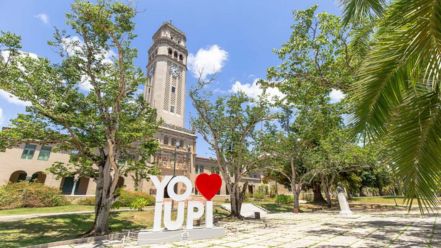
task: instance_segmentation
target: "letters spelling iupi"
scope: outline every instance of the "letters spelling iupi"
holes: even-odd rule
[[[164,176],[162,181],[159,180],[157,176],[150,176],[151,179],[157,190],[156,195],[156,201],[154,213],[154,220],[153,231],[162,231],[162,212],[164,212],[164,227],[168,230],[176,230],[181,228],[184,223],[184,215],[185,201],[191,194],[193,188],[191,180],[184,176]],[[187,208],[186,229],[193,229],[193,221],[202,217],[205,209],[205,222],[206,228],[213,228],[213,201],[206,201],[206,205],[199,201],[188,201]],[[172,221],[172,214],[171,201],[164,202],[164,191],[167,186],[168,197],[177,202],[177,210],[176,219]],[[174,190],[176,183],[183,183],[186,187],[184,194],[177,194]]]

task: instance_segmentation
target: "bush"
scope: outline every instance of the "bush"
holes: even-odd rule
[[[154,196],[148,195],[147,193],[141,192],[133,192],[122,189],[120,191],[119,189],[117,201],[113,204],[112,208],[128,207],[132,208],[132,206],[137,204],[141,202],[142,201],[137,199],[145,199],[144,206],[150,206],[154,205],[155,201],[155,200]]]
[[[293,203],[293,196],[287,195],[277,195],[276,198],[275,202],[278,204],[286,204]]]
[[[270,188],[269,196],[270,198],[274,198],[277,194],[277,190],[276,185],[271,185]]]
[[[65,197],[61,193],[58,189],[46,186],[40,183],[34,183],[23,181],[25,182],[14,183],[10,183],[0,187],[0,209],[6,209],[28,207],[30,208],[35,207],[50,207],[57,206],[68,205],[69,203]]]
[[[95,205],[96,201],[95,202],[95,197],[84,197],[86,198],[79,199],[77,202],[78,205]]]
[[[130,205],[130,208],[133,209],[137,209],[138,211],[142,211],[143,208],[147,206],[149,206],[149,201],[147,199],[139,197],[140,198],[136,198]]]
[[[265,194],[263,192],[259,192],[259,191],[253,194],[253,198],[256,200],[263,200],[265,198]]]

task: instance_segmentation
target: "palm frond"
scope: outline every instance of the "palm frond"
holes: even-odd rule
[[[441,176],[441,101],[438,94],[422,86],[418,86],[406,96],[402,103],[398,108],[396,114],[393,119],[396,123],[392,128],[390,133],[391,141],[389,146],[392,151],[393,157],[398,174],[403,180],[404,189],[405,195],[409,202],[409,207],[411,207],[415,198],[421,210],[428,209],[439,204],[436,195]]]
[[[384,10],[385,2],[384,0],[342,0],[341,3],[343,7],[343,22],[345,25],[351,22],[358,22],[366,18],[372,19],[377,16],[381,16]]]
[[[381,22],[372,47],[358,73],[358,80],[353,89],[356,105],[355,126],[357,131],[364,132],[372,136],[378,136],[390,132],[391,139],[396,143],[391,145],[394,159],[407,188],[406,195],[412,204],[412,199],[416,198],[420,207],[434,207],[437,203],[434,192],[437,188],[441,177],[440,167],[441,149],[440,137],[441,119],[440,107],[441,91],[441,1],[414,0],[410,1],[401,0],[393,2],[384,14],[384,18]]]
[[[441,3],[437,2],[420,0],[418,1],[400,1],[392,5],[376,36],[376,41],[360,69],[358,76],[358,80],[353,89],[357,103],[356,114],[356,127],[358,131],[364,130],[371,134],[381,134],[384,130],[392,110],[402,101],[402,93],[409,89],[412,84],[421,83],[429,86],[435,90],[440,88],[441,55],[441,21],[440,14]]]

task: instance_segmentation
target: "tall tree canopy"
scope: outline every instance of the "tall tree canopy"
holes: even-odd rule
[[[204,89],[208,82],[199,81],[197,85],[191,90],[190,95],[193,104],[198,114],[192,121],[192,124],[208,144],[216,156],[219,169],[230,195],[231,211],[231,215],[238,218],[242,218],[240,212],[245,193],[247,189],[247,182],[242,179],[259,169],[260,163],[260,153],[258,149],[258,141],[256,135],[258,124],[269,118],[269,111],[266,101],[260,101],[257,102],[246,96],[241,92],[230,95],[226,97],[219,97],[213,101],[210,99],[210,95]]]
[[[96,199],[95,220],[89,234],[94,235],[101,235],[109,232],[108,219],[111,206],[116,198],[115,192],[120,174],[124,174],[128,168],[120,164],[120,160],[145,162],[158,146],[153,136],[158,125],[155,110],[149,107],[138,92],[139,86],[145,82],[146,78],[141,69],[133,65],[138,51],[130,46],[135,36],[133,19],[136,12],[130,7],[118,2],[99,1],[95,4],[85,1],[76,1],[72,6],[71,12],[67,14],[67,23],[74,33],[73,37],[63,31],[57,30],[50,44],[58,49],[61,60],[58,64],[41,57],[35,58],[20,51],[19,37],[6,32],[0,38],[0,47],[3,56],[0,60],[0,88],[29,103],[25,113],[12,120],[9,128],[0,132],[0,144],[2,149],[26,142],[30,142],[56,145],[57,149],[71,152],[71,163],[62,169],[58,163],[53,171],[63,171],[68,168],[93,177],[96,182]],[[81,86],[85,84],[89,87],[86,91]]]
[[[268,80],[262,84],[268,87],[277,87],[284,96],[274,104],[281,109],[280,120],[285,133],[282,137],[285,145],[268,147],[271,154],[279,154],[287,159],[291,169],[289,173],[284,173],[290,176],[294,195],[294,211],[298,212],[298,197],[306,179],[314,175],[308,172],[306,157],[313,151],[317,151],[334,132],[338,133],[344,128],[342,114],[350,112],[345,102],[338,103],[330,101],[330,93],[334,91],[346,92],[352,82],[352,75],[357,62],[354,58],[349,39],[350,32],[344,28],[339,17],[326,13],[317,13],[317,5],[305,10],[294,12],[294,23],[291,28],[292,33],[289,39],[276,53],[282,61],[281,65],[268,69]],[[328,158],[326,162],[328,167],[332,166]],[[278,148],[283,150],[273,151]],[[326,167],[322,167],[322,173]],[[329,189],[329,183],[325,186]],[[350,139],[345,142],[352,142]],[[325,175],[321,179],[326,179]]]

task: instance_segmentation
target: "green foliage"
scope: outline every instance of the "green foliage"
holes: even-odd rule
[[[83,198],[77,201],[77,204],[80,205],[90,205],[88,206],[94,205],[96,204],[96,200],[95,197],[86,197],[84,198]]]
[[[294,200],[292,195],[277,195],[275,201],[278,204],[288,204],[293,203]]]
[[[60,206],[69,204],[69,202],[61,195],[59,190],[44,185],[40,183],[18,182],[20,183],[11,183],[4,185],[0,187],[0,209],[7,209],[27,207],[31,208],[34,207],[47,207]]]
[[[247,96],[242,92],[235,93],[224,97],[219,97],[213,101],[205,86],[210,83],[201,79],[190,92],[190,96],[193,104],[198,114],[197,117],[192,119],[192,126],[198,131],[214,152],[216,156],[219,169],[230,193],[232,215],[236,217],[240,217],[240,207],[245,196],[245,191],[247,187],[247,183],[241,185],[241,180],[244,176],[249,175],[265,165],[261,163],[261,151],[258,145],[259,141],[257,137],[258,128],[258,124],[266,120],[271,118],[268,103],[263,99],[255,100]]]
[[[151,206],[152,205],[151,201],[148,200],[144,198],[138,197],[140,198],[136,198],[132,203],[131,201],[130,208],[133,209],[137,209],[138,211],[142,211],[143,208],[147,206]]]
[[[330,93],[334,90],[339,90],[347,94],[349,87],[353,81],[353,73],[358,63],[350,44],[350,30],[344,27],[339,17],[326,13],[317,13],[317,5],[307,9],[294,12],[294,23],[291,27],[292,31],[288,41],[275,51],[281,61],[280,65],[268,69],[267,82],[261,82],[264,86],[278,88],[283,94],[282,99],[278,99],[275,104],[279,111],[279,119],[280,125],[268,124],[262,139],[262,148],[268,156],[268,161],[272,166],[271,176],[280,182],[292,188],[296,194],[313,181],[323,182],[328,191],[341,172],[349,167],[356,165],[353,158],[357,154],[356,144],[347,134],[342,115],[350,112],[350,106],[347,99],[337,103],[330,100]]]
[[[154,196],[148,195],[147,193],[141,192],[133,192],[121,189],[118,192],[118,197],[112,207],[114,208],[129,207],[135,209],[140,209],[135,206],[150,206],[154,205],[155,201],[155,200]],[[144,200],[139,200],[139,199],[143,199]]]
[[[441,5],[440,1],[429,1],[419,0],[411,1],[401,0],[388,2],[369,0],[376,5],[384,5],[384,13],[372,22],[371,28],[373,33],[368,54],[364,57],[363,62],[357,73],[357,82],[353,88],[353,97],[355,101],[355,129],[365,135],[369,141],[379,138],[387,137],[391,158],[397,176],[402,180],[405,194],[409,202],[410,208],[415,198],[422,211],[437,206],[439,202],[436,195],[441,179],[441,131],[441,82],[440,78],[441,58],[433,55],[441,53],[441,32],[439,28],[441,21],[440,15]],[[365,18],[368,13],[349,6],[358,1],[348,1],[346,14],[348,20]]]
[[[55,147],[54,151],[63,151],[71,153],[69,164],[56,163],[49,171],[61,177],[67,174],[92,177],[97,183],[97,203],[102,205],[97,207],[97,215],[108,216],[109,205],[114,202],[117,183],[120,176],[138,169],[128,166],[133,163],[118,164],[120,159],[145,164],[158,147],[158,142],[153,136],[156,132],[159,124],[156,113],[143,98],[140,87],[147,81],[142,69],[137,67],[134,62],[137,56],[137,50],[132,47],[132,41],[137,36],[133,33],[135,26],[133,19],[136,14],[136,9],[119,2],[107,1],[90,2],[83,0],[77,0],[71,6],[71,11],[66,15],[69,32],[56,29],[53,40],[48,43],[58,52],[59,58],[56,63],[44,58],[34,58],[22,52],[9,53],[8,60],[0,59],[0,88],[22,100],[30,103],[25,114],[19,114],[17,118],[11,121],[9,128],[0,131],[0,150],[26,142],[50,144]],[[0,37],[0,52],[16,50],[20,47],[19,37],[8,33],[3,33]],[[107,219],[101,218],[100,223],[95,223],[90,232],[95,235],[109,232]],[[84,84],[90,86],[85,89]]]
[[[256,200],[263,200],[268,194],[268,186],[264,184],[259,184],[261,185],[258,185],[255,192],[253,193],[252,197]]]

